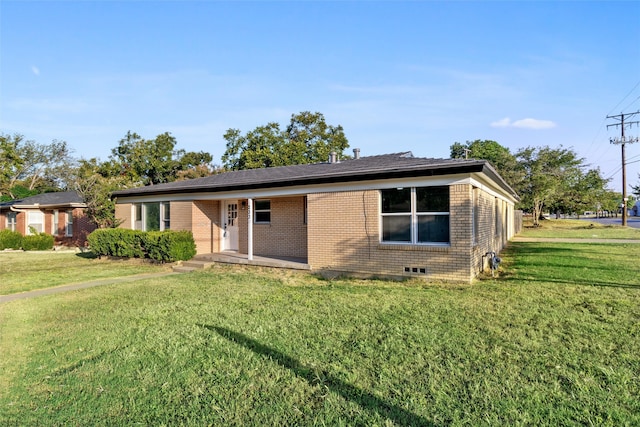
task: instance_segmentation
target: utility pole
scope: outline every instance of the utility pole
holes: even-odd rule
[[[627,144],[634,143],[639,141],[638,137],[631,137],[627,138],[625,135],[625,128],[640,124],[640,121],[625,121],[625,118],[631,118],[639,114],[640,114],[640,110],[636,112],[611,116],[607,116],[607,119],[613,119],[618,122],[607,126],[607,129],[613,126],[621,128],[621,138],[610,138],[610,144],[621,145],[622,163],[622,223],[623,227],[627,225],[627,199],[628,201],[626,190],[626,168],[625,145]]]

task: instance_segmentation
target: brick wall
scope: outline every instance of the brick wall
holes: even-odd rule
[[[54,225],[55,215],[54,210],[40,210],[43,214],[43,232],[54,236],[54,244],[66,246],[86,246],[86,238],[97,226],[86,217],[84,208],[75,208],[71,210],[73,217],[73,225],[72,236],[66,236],[67,209],[58,209],[58,223]],[[16,219],[16,230],[25,236],[28,233],[26,221],[27,221],[27,212],[18,212]],[[4,211],[0,218],[0,229],[6,228],[6,214]]]
[[[204,201],[182,202],[179,203],[188,203],[191,207],[191,227],[194,237],[198,254],[218,252],[220,249],[220,220],[221,216],[220,209],[221,201],[202,200]],[[174,218],[181,214],[178,213],[174,214],[174,202],[171,203],[172,229],[174,222]],[[186,216],[186,207],[181,207],[179,212],[185,211]]]
[[[253,251],[255,255],[263,256],[307,258],[307,226],[305,222],[305,197],[297,197],[271,198],[271,220],[269,224],[253,224]],[[246,211],[239,211],[239,252],[247,254],[247,226],[248,217]]]
[[[118,203],[115,207],[115,215],[116,219],[122,221],[118,227],[128,229],[134,229],[133,219],[132,214],[132,203],[121,203],[123,204]]]
[[[478,242],[474,247],[473,240],[473,189],[469,184],[450,185],[450,246],[440,246],[380,243],[380,192],[376,190],[311,194],[308,200],[308,237],[309,263],[313,269],[324,269],[373,275],[425,277],[429,279],[462,282],[470,282],[479,270],[486,246],[495,244],[493,221],[494,199],[481,192],[478,196],[479,213]]]

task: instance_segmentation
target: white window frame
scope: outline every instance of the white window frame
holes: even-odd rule
[[[10,212],[12,211],[6,213],[6,228],[10,230],[15,232],[17,227],[17,212]]]
[[[271,222],[271,200],[269,199],[258,199],[254,200],[254,223],[257,224],[270,224]],[[269,220],[267,221],[259,221],[258,219],[258,215],[259,213],[263,213],[261,214],[268,213],[269,215]],[[257,208],[260,203],[265,203],[265,202],[269,203],[269,205],[268,209],[261,208]]]
[[[382,199],[382,193],[384,190],[379,191],[380,197],[380,242],[384,244],[414,245],[429,246],[450,246],[451,242],[450,206],[448,212],[421,212],[417,211],[417,188],[429,188],[429,186],[421,186],[419,187],[410,187],[410,211],[406,212],[399,212],[387,213],[383,212]],[[424,216],[446,216],[449,218],[449,239],[447,242],[425,241],[418,241],[419,221],[419,217]],[[384,240],[384,217],[410,217],[410,241],[402,241]],[[448,186],[433,186],[433,188],[440,187],[448,187]],[[449,198],[450,198],[450,188],[449,186]],[[399,187],[397,190],[404,189]],[[392,189],[384,189],[387,190],[394,190]]]
[[[27,213],[27,221],[26,234],[31,235],[33,234],[29,228],[33,227],[37,229],[39,233],[44,232],[44,212],[37,210],[28,210]],[[33,215],[39,217],[39,222],[34,221]],[[41,227],[36,227],[37,224]]]
[[[169,200],[164,202],[150,202],[136,203],[132,204],[132,217],[133,229],[143,231],[147,231],[147,221],[146,221],[148,205],[158,203],[159,205],[159,231],[170,230],[170,204]]]
[[[51,227],[51,233],[54,237],[55,236],[59,233],[58,232],[59,210],[55,209],[54,211],[53,209],[53,217]]]
[[[73,235],[73,210],[67,210],[66,213],[65,232],[65,236],[68,237],[72,237]]]

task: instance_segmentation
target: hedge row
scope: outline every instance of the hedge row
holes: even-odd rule
[[[161,262],[170,262],[190,259],[197,253],[192,233],[188,231],[162,231],[146,232],[134,230],[115,228],[117,229],[97,229],[87,236],[91,250],[99,256],[110,256],[134,258],[147,258]]]
[[[54,244],[54,237],[45,233],[39,233],[23,236],[18,232],[5,229],[0,231],[0,250],[9,249],[16,249],[14,250],[22,249],[26,251],[37,250],[49,250],[53,248]]]

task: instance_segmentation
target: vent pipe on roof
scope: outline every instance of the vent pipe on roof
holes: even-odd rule
[[[337,153],[335,151],[331,151],[333,152],[330,152],[329,161],[330,164],[337,163]]]
[[[354,155],[354,159],[359,159],[360,157],[360,149],[358,148],[354,148],[353,151]]]

